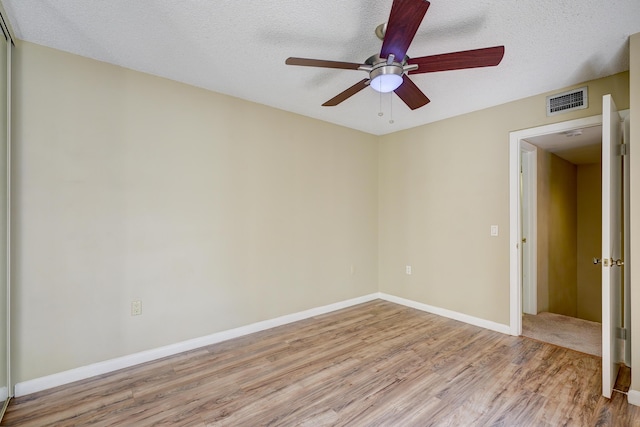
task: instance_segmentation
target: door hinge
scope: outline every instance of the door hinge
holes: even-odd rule
[[[618,145],[618,155],[623,156],[627,155],[628,153],[628,148],[627,144],[622,144]]]
[[[627,340],[627,329],[619,327],[617,327],[616,330],[616,334],[618,339]]]

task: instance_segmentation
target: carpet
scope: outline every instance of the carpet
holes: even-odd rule
[[[530,338],[601,357],[602,353],[602,334],[601,336],[602,327],[600,323],[585,320],[547,312],[543,312],[536,315],[523,314],[522,335]]]

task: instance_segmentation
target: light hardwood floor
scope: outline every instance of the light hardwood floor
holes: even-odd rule
[[[139,426],[433,426],[640,426],[640,408],[626,404],[626,395],[615,393],[611,401],[600,396],[601,386],[600,358],[529,339],[508,336],[383,301],[372,302],[91,379],[15,399],[11,403],[1,425],[39,426],[106,425]]]

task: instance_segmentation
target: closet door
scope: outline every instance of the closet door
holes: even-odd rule
[[[9,280],[9,255],[8,244],[9,234],[8,230],[9,214],[9,187],[10,183],[9,176],[9,135],[10,65],[11,44],[9,34],[4,24],[4,20],[0,19],[1,36],[0,41],[0,411],[0,420],[5,411],[9,398],[13,395],[10,381],[9,360]]]

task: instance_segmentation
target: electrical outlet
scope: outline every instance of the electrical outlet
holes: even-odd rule
[[[141,315],[142,313],[142,307],[140,299],[135,301],[132,301],[131,306],[131,315],[134,316]]]
[[[407,265],[405,271],[407,275],[411,275],[412,273],[412,267],[409,265]]]

